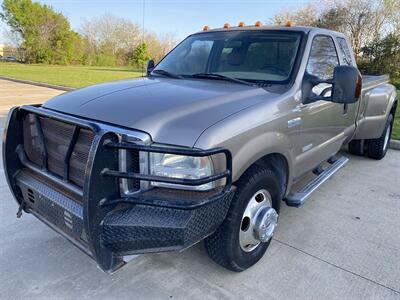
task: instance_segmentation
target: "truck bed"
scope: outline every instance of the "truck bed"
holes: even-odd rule
[[[362,75],[363,89],[368,89],[377,85],[384,83],[389,82],[389,75]]]

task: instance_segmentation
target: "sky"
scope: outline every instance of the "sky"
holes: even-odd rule
[[[226,1],[228,0],[158,0],[88,0],[39,0],[38,2],[52,6],[55,10],[64,14],[70,21],[71,25],[74,30],[79,31],[80,26],[84,20],[88,20],[108,14],[119,16],[137,23],[141,25],[143,21],[143,1],[145,1],[144,8],[144,22],[145,28],[158,34],[173,33],[179,41],[189,34],[201,30],[205,24],[212,28],[222,27],[225,22],[235,25],[242,20],[247,24],[253,24],[258,20],[265,23],[275,14],[282,10],[298,7],[310,1],[307,0],[252,0],[248,1],[242,0]],[[6,36],[5,31],[7,26],[0,24],[0,43],[5,42]]]

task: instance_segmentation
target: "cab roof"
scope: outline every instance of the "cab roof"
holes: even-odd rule
[[[296,26],[274,25],[265,25],[259,26],[251,25],[249,26],[234,26],[226,28],[223,27],[219,28],[211,28],[197,32],[196,34],[208,33],[213,32],[221,32],[244,31],[260,31],[269,30],[274,31],[278,30],[280,31],[301,32],[308,33],[312,31],[316,31],[327,34],[327,33],[339,36],[343,36],[343,34],[332,30],[315,27],[307,26]]]

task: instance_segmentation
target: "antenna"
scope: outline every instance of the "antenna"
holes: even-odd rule
[[[145,42],[145,0],[142,0],[142,46],[144,46]],[[144,64],[142,64],[142,78],[144,75]]]
[[[145,0],[143,0],[142,5],[142,41],[144,44],[145,40]]]

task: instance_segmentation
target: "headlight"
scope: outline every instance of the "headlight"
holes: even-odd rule
[[[198,179],[213,175],[214,170],[212,161],[210,157],[198,157],[169,154],[155,153],[150,153],[150,170],[152,175],[184,179]],[[173,188],[203,191],[211,189],[216,185],[212,182],[198,186],[190,186],[157,182],[151,182],[153,186]]]

